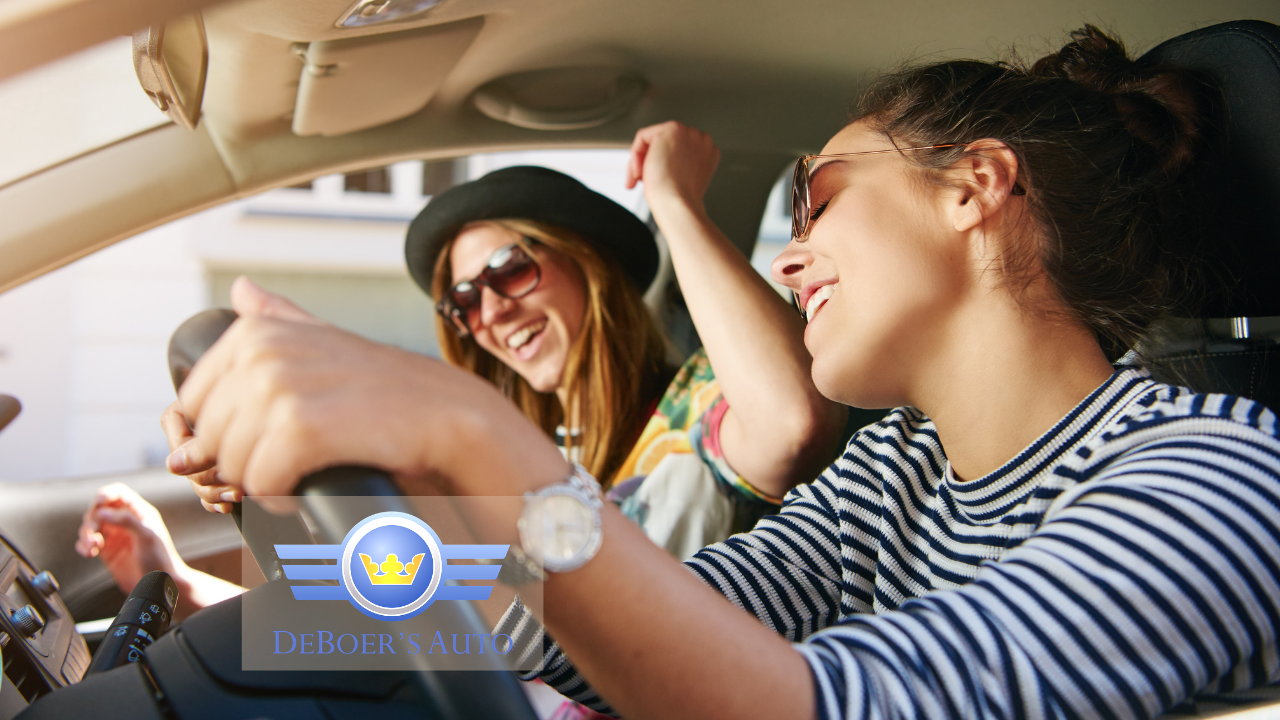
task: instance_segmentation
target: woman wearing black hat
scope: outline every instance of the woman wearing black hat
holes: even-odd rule
[[[676,372],[665,363],[667,346],[641,299],[657,271],[659,255],[652,233],[634,214],[568,176],[538,166],[505,168],[440,194],[412,221],[406,243],[407,264],[416,282],[438,302],[438,339],[445,359],[492,381],[577,461],[602,480],[611,498],[656,541],[680,559],[733,531],[746,530],[797,482],[807,478],[823,463],[843,420],[843,409],[820,397],[810,381],[800,322],[701,211],[701,199],[719,155],[708,136],[674,122],[642,130],[637,136],[628,181],[644,180],[646,198],[666,236],[690,311],[705,345]]]

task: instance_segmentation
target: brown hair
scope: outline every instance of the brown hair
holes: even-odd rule
[[[1187,209],[1195,206],[1195,166],[1215,103],[1213,91],[1201,76],[1184,70],[1132,61],[1120,41],[1087,24],[1061,50],[1028,66],[1015,59],[1007,62],[951,61],[907,69],[878,79],[860,100],[857,117],[895,141],[914,146],[999,139],[1018,156],[1018,185],[1024,190],[1040,242],[1004,248],[1005,282],[1026,287],[1041,271],[1069,312],[1092,331],[1109,358],[1115,359],[1132,347],[1152,321],[1184,301],[1173,294],[1191,283],[1194,230]],[[937,180],[961,157],[964,147],[905,154]]]
[[[669,373],[665,364],[666,342],[645,307],[640,294],[613,260],[600,255],[592,245],[568,230],[529,220],[501,219],[469,223],[459,233],[477,225],[492,224],[518,233],[546,250],[572,259],[584,280],[587,300],[582,330],[570,350],[561,382],[567,385],[569,407],[576,407],[582,435],[565,437],[567,447],[581,447],[581,465],[606,484],[625,459]],[[538,393],[522,377],[479,346],[472,337],[462,338],[437,314],[436,333],[444,360],[489,379],[519,406],[526,416],[550,435],[565,418],[567,408],[562,408],[555,393]],[[452,241],[437,258],[432,291],[438,299],[452,283],[450,256]]]

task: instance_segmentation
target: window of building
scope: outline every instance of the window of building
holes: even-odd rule
[[[392,194],[392,183],[388,167],[384,166],[344,174],[344,192],[351,192],[385,194]]]
[[[422,195],[427,196],[434,196],[467,179],[467,163],[465,159],[451,159],[439,161],[427,161],[422,163]]]

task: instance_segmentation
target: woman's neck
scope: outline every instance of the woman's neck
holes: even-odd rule
[[[971,316],[972,321],[951,325],[958,330],[935,358],[935,367],[921,375],[933,381],[921,389],[912,403],[932,418],[953,471],[960,480],[974,480],[996,470],[1049,429],[1110,376],[1114,370],[1089,331],[1074,321],[1047,317],[1007,304],[995,313],[989,305]]]

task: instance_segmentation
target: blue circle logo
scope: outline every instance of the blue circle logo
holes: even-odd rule
[[[342,579],[353,604],[368,616],[386,619],[401,620],[413,617],[427,608],[440,582],[444,563],[442,558],[440,541],[432,529],[420,519],[403,513],[385,512],[368,517],[350,531],[343,542],[340,562]]]

